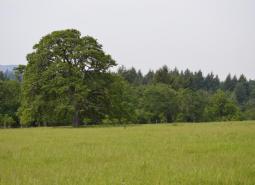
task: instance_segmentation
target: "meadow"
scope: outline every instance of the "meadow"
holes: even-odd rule
[[[0,129],[0,185],[7,185],[178,185],[255,185],[255,121],[246,121],[244,122],[206,123],[166,124],[148,125],[132,125],[124,127],[105,127],[71,128],[58,127],[50,128]]]

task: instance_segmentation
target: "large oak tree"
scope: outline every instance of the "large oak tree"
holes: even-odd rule
[[[104,105],[105,89],[107,86],[108,72],[109,68],[116,65],[115,61],[103,51],[102,46],[93,38],[89,36],[82,37],[79,31],[71,29],[55,31],[45,36],[33,47],[34,51],[26,56],[28,63],[24,75],[22,93],[22,105],[19,111],[22,124],[37,124],[55,122],[67,122],[71,120],[74,127],[79,126],[85,116],[95,117],[94,121],[99,121],[100,113],[107,103],[106,101]]]

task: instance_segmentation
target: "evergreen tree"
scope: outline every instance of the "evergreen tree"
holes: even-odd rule
[[[145,84],[145,85],[153,83],[154,76],[154,72],[152,70],[148,70],[150,71],[144,76],[143,80],[143,84]]]

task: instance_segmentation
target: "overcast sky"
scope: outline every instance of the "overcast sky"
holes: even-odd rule
[[[83,35],[90,35],[96,37],[100,43],[102,43],[106,52],[110,54],[118,63],[129,67],[133,66],[146,72],[150,69],[156,69],[165,64],[172,68],[176,67],[182,69],[201,70],[206,73],[213,72],[217,74],[223,79],[229,72],[238,75],[243,73],[249,78],[255,79],[255,0],[0,0],[0,23],[1,27],[0,32],[0,64],[26,64],[25,55],[32,51],[32,47],[42,36],[55,30],[59,30],[69,28],[74,28],[80,30]]]

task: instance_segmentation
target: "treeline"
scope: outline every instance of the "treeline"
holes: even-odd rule
[[[154,71],[150,71],[144,75],[134,68],[128,69],[121,65],[116,72],[109,71],[112,67],[117,65],[110,55],[106,54],[99,43],[93,38],[88,36],[82,37],[78,30],[64,30],[53,32],[45,36],[33,47],[34,51],[27,55],[28,66],[20,65],[15,69],[16,80],[8,80],[0,72],[0,123],[1,127],[42,126],[72,125],[76,127],[81,125],[98,124],[158,123],[224,121],[229,120],[248,120],[255,119],[255,81],[246,79],[243,74],[239,77],[228,75],[224,81],[220,81],[217,75],[212,73],[205,75],[200,71],[193,72],[189,70],[181,71],[177,69],[170,69],[166,66]]]
[[[146,74],[142,75],[141,71],[134,69],[136,68],[126,69],[123,67],[119,68],[117,74],[119,75],[132,86],[132,89],[136,89],[141,94],[139,99],[142,100],[138,105],[139,109],[149,116],[147,118],[143,116],[144,122],[172,122],[176,121],[191,122],[237,120],[248,120],[255,119],[255,81],[246,79],[246,78],[243,74],[239,77],[228,75],[224,81],[220,81],[217,75],[211,73],[204,76],[201,71],[191,72],[190,70],[180,71],[176,68],[172,70],[165,66],[155,71],[150,71]]]

